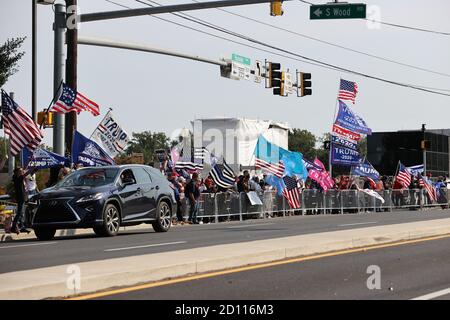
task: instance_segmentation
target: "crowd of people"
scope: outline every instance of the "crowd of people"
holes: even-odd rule
[[[203,179],[202,180],[197,172],[189,174],[185,172],[181,172],[174,170],[167,170],[163,172],[172,186],[177,204],[176,220],[175,223],[186,224],[184,223],[195,224],[200,223],[197,217],[199,209],[199,198],[202,193],[214,194],[220,192],[246,193],[254,191],[260,194],[266,191],[276,191],[275,187],[267,183],[267,176],[264,174],[251,176],[248,170],[243,171],[242,175],[236,176],[236,181],[233,187],[226,189],[218,186],[210,176]],[[29,227],[24,208],[26,202],[30,197],[39,192],[36,181],[36,170],[26,170],[19,167],[14,170],[13,180],[15,198],[17,205],[16,213],[11,230],[16,233],[25,232],[30,232]],[[369,178],[360,178],[346,175],[342,175],[333,179],[334,183],[332,190],[356,190],[361,188],[378,191],[389,190],[401,190],[405,189],[394,177],[382,176],[379,180],[375,181]],[[51,182],[51,178],[46,186],[49,187],[62,180],[68,175],[82,166],[80,165],[75,165],[71,167],[62,166],[59,170],[56,181]],[[316,181],[308,178],[306,181],[299,181],[299,188],[302,190],[315,190],[319,192],[323,192],[322,186]],[[408,189],[422,189],[423,187],[419,182],[418,177],[411,177],[411,183]],[[436,188],[447,188],[448,177],[438,177],[436,184]],[[189,215],[187,221],[183,217],[182,202],[183,198],[189,204]]]

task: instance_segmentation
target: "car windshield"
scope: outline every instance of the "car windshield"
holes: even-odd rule
[[[80,186],[84,186],[95,187],[109,184],[113,183],[118,172],[118,168],[107,168],[103,169],[99,168],[94,168],[90,169],[83,169],[76,171],[72,173],[66,177],[55,186],[58,188],[65,187]]]

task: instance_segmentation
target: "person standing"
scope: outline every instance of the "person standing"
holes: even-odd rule
[[[169,172],[167,176],[167,180],[170,182],[171,186],[174,191],[174,194],[177,205],[177,212],[176,214],[178,223],[183,224],[182,207],[180,194],[181,190],[181,186],[177,181],[174,176],[172,172]]]
[[[185,190],[185,194],[190,204],[189,217],[188,221],[194,224],[198,224],[197,218],[198,208],[198,200],[200,196],[200,191],[198,185],[198,173],[194,172],[191,179],[186,186]]]
[[[27,174],[21,167],[17,167],[14,171],[12,179],[14,185],[15,197],[17,204],[17,210],[12,225],[11,230],[17,234],[21,232],[29,232],[25,229],[23,221],[24,206],[26,199],[27,201],[27,196],[25,186],[25,178]]]

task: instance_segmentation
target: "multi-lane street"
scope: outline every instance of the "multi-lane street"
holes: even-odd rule
[[[69,237],[59,237],[52,241],[40,242],[36,240],[25,240],[0,244],[0,273],[2,273],[75,263],[141,255],[161,252],[165,252],[224,244],[235,243],[300,235],[396,224],[437,219],[450,218],[450,210],[437,210],[355,214],[341,215],[299,216],[280,218],[266,219],[204,225],[189,225],[174,227],[167,233],[155,233],[150,225],[147,229],[131,231],[121,231],[117,237],[107,238],[99,238],[92,234]]]
[[[172,299],[207,300],[245,299],[258,300],[311,299],[439,299],[450,300],[450,238],[427,241],[388,247],[355,253],[338,253],[334,256],[283,264],[268,264],[260,268],[186,281],[175,284],[155,286],[151,288],[103,296],[100,299],[137,299],[160,300]],[[367,285],[368,278],[373,274],[367,272],[369,266],[380,267],[380,288],[369,289]]]

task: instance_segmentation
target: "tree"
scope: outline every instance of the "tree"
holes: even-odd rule
[[[7,82],[9,77],[16,73],[18,70],[17,65],[18,61],[22,58],[25,53],[23,52],[18,52],[18,48],[19,49],[23,43],[26,37],[20,37],[18,38],[8,39],[5,44],[0,46],[0,88]]]
[[[288,149],[292,151],[297,151],[302,153],[304,158],[310,159],[314,159],[316,156],[316,151],[315,147],[316,143],[316,136],[307,130],[303,130],[295,128],[289,131],[288,141],[289,141],[288,145]]]
[[[158,149],[168,149],[170,140],[165,133],[161,132],[157,132],[153,133],[150,131],[145,131],[140,133],[135,133],[133,132],[131,141],[127,150],[128,153],[143,153],[145,163],[153,162],[154,156],[154,151]]]

